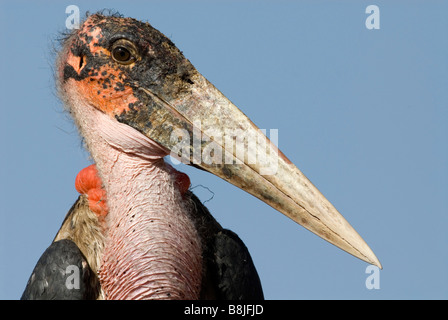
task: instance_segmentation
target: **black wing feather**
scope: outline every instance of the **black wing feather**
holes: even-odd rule
[[[43,254],[37,263],[29,279],[21,300],[68,300],[95,299],[95,294],[90,285],[90,278],[93,274],[83,254],[73,241],[64,239],[52,243]]]
[[[234,232],[222,228],[220,224],[213,218],[209,211],[193,193],[189,192],[188,196],[190,197],[194,205],[193,218],[196,224],[203,243],[203,258],[205,263],[205,267],[201,295],[201,299],[242,300],[260,300],[264,299],[263,291],[259,277],[253,261],[247,248],[243,242]]]
[[[215,268],[214,273],[216,278],[218,289],[218,299],[233,300],[260,300],[264,299],[261,283],[257,272],[251,257],[247,248],[239,237],[234,232],[224,229],[215,236]]]

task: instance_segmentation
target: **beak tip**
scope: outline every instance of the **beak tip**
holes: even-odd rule
[[[379,260],[374,253],[366,243],[367,248],[364,251],[364,255],[363,253],[364,259],[360,257],[360,258],[368,263],[377,267],[382,270],[383,269],[382,265]]]
[[[379,260],[378,260],[376,256],[375,255],[375,259],[372,264],[376,266],[381,270],[383,269],[382,265]]]

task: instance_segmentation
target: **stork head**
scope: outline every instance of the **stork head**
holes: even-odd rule
[[[162,155],[170,154],[175,158],[216,175],[255,196],[322,238],[353,255],[369,263],[381,266],[377,258],[365,242],[343,217],[294,164],[289,161],[243,113],[197,71],[169,39],[149,24],[134,19],[95,14],[88,17],[84,23],[65,40],[57,62],[57,82],[61,96],[70,110],[80,101],[107,115],[114,123],[131,127],[135,132],[134,139],[148,139],[160,147]]]

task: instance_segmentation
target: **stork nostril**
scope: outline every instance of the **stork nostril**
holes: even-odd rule
[[[85,57],[83,54],[80,58],[79,63],[79,71],[81,71],[85,63]]]

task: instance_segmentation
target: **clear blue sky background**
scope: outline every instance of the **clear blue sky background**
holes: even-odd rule
[[[332,246],[246,193],[209,174],[185,167],[193,186],[202,185],[213,191],[215,197],[206,204],[222,225],[237,232],[249,248],[260,275],[267,299],[448,299],[448,145],[448,1],[226,1],[89,1],[4,1],[0,1],[0,109],[0,299],[19,299],[38,258],[52,240],[68,210],[77,197],[73,182],[77,172],[90,163],[87,153],[83,150],[76,130],[56,97],[53,77],[54,41],[65,28],[66,6],[76,4],[83,13],[111,7],[126,16],[145,20],[171,38],[202,74],[214,84],[261,128],[279,130],[279,148],[298,166],[359,232],[378,256],[384,267],[380,274],[380,289],[368,290],[365,285],[367,264]],[[365,28],[366,6],[376,4],[380,9],[380,30],[369,30]],[[210,198],[210,192],[198,186],[195,190],[204,201]]]

